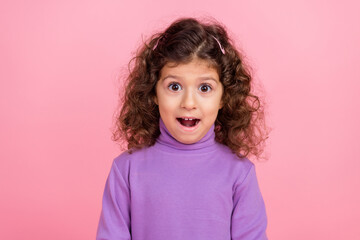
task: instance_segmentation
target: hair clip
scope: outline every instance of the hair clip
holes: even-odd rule
[[[211,35],[216,41],[218,44],[222,53],[225,55],[225,50],[222,46],[218,39],[212,35]],[[157,48],[157,47],[159,43],[159,42],[163,36],[160,36],[157,40],[157,41],[153,48],[151,49],[154,50]]]
[[[157,41],[153,48],[151,49],[154,50],[157,48],[157,47],[159,43],[159,42],[163,36],[160,36],[157,40]]]
[[[216,41],[218,44],[222,53],[225,55],[225,51],[221,44],[217,38],[215,36],[211,35]]]
[[[156,42],[156,43],[153,48],[153,52],[159,43],[159,39],[160,41],[161,35]]]

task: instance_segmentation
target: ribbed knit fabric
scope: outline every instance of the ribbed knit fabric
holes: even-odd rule
[[[154,145],[135,151],[131,154],[124,152],[114,159],[104,188],[102,207],[96,238],[98,240],[110,239],[154,240],[224,240],[234,239],[259,240],[267,239],[266,235],[267,219],[265,205],[258,184],[254,164],[246,158],[240,159],[226,146],[215,142],[214,124],[201,140],[193,144],[184,144],[173,138],[160,118],[159,122],[161,134]]]

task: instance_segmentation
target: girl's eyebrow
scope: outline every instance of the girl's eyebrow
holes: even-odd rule
[[[199,77],[198,80],[212,80],[216,82],[216,83],[219,82],[219,81],[211,76],[205,76],[203,77]],[[173,78],[178,80],[182,80],[182,78],[178,76],[174,75],[168,75],[162,79],[164,81],[168,78]]]
[[[181,80],[181,78],[175,75],[168,75],[161,80],[165,81],[167,78],[172,78],[176,79]]]

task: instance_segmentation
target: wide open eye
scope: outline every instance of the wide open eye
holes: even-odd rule
[[[206,84],[204,84],[200,86],[199,90],[204,93],[208,92],[212,90],[211,86]]]
[[[181,90],[181,86],[177,83],[170,83],[168,87],[171,91],[177,91]]]

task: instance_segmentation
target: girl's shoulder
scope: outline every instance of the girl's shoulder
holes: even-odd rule
[[[133,148],[124,151],[114,158],[113,163],[117,165],[119,167],[124,168],[129,167],[130,163],[140,159],[143,159],[146,154],[148,151],[149,147],[144,147],[140,149],[137,149]]]
[[[117,156],[114,159],[114,163],[119,164],[124,164],[124,162],[128,162],[131,159],[137,156],[141,150],[145,150],[143,149],[138,150],[134,149],[129,149],[122,152]]]
[[[236,172],[238,176],[243,176],[243,177],[247,175],[251,169],[255,168],[255,165],[249,158],[245,157],[240,157],[227,146],[222,144],[218,144],[221,154],[222,158],[218,160],[222,162],[222,166],[227,168],[228,169],[232,169],[229,171],[234,172]]]
[[[130,150],[126,150],[121,153],[113,159],[113,160],[112,164],[110,172],[111,171],[115,172],[117,176],[122,176],[123,179],[128,179],[129,177],[130,171],[134,162],[134,160],[143,158],[141,157],[143,156],[139,156],[140,153],[141,155],[144,149],[142,149],[136,150],[132,149]]]
[[[233,165],[234,166],[239,166],[244,167],[246,166],[248,168],[254,165],[253,162],[246,157],[240,157],[227,146],[219,143],[217,145],[219,150],[220,150],[224,160],[227,159],[229,163]]]

